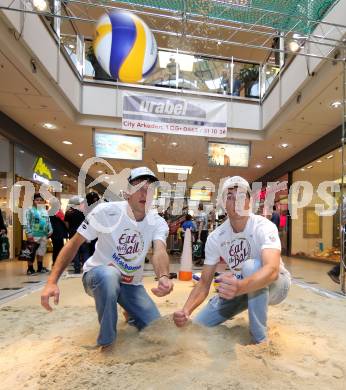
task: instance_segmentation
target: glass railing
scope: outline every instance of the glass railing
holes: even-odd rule
[[[157,65],[150,75],[139,84],[145,86],[194,91],[209,94],[218,94],[243,98],[262,99],[277,79],[280,72],[280,66],[271,61],[262,65],[254,63],[243,62],[233,59],[229,60],[176,52],[159,48]],[[91,40],[83,40],[77,35],[61,34],[61,45],[82,78],[96,80],[118,82],[105,72],[99,64],[94,54]]]
[[[146,86],[188,90],[207,93],[253,98],[259,99],[260,95],[259,91],[260,79],[260,65],[242,62],[234,60],[227,60],[176,52],[160,49],[158,52],[158,59],[156,67],[148,77],[138,84]],[[113,81],[117,81],[109,76],[101,67],[98,63],[94,55],[91,41],[85,41],[85,52],[84,71],[83,76],[88,79]]]

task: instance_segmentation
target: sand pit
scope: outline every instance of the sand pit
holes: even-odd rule
[[[249,339],[246,313],[219,327],[208,329],[193,325],[181,330],[175,328],[170,314],[184,302],[187,293],[191,290],[190,283],[177,282],[173,294],[165,298],[155,299],[164,317],[140,333],[128,325],[120,317],[118,338],[114,350],[102,355],[94,348],[98,325],[92,299],[84,293],[79,279],[69,279],[61,282],[62,297],[59,307],[52,313],[45,312],[39,305],[39,293],[35,293],[0,308],[0,389],[7,389],[170,389],[288,389],[341,390],[346,388],[346,339],[345,334],[346,300],[327,298],[293,285],[288,299],[279,306],[270,308],[270,343],[265,346],[248,345]],[[149,288],[154,285],[152,278],[146,278],[145,283]]]

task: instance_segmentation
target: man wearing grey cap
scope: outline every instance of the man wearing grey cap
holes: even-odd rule
[[[207,298],[217,264],[221,261],[226,263],[229,268],[229,272],[222,273],[216,280],[218,292],[198,314],[194,321],[205,326],[216,326],[233,317],[248,308],[250,333],[253,343],[260,343],[267,340],[267,319],[268,305],[274,305],[280,303],[286,298],[290,285],[290,274],[285,268],[281,258],[281,245],[276,226],[266,218],[251,213],[251,190],[249,184],[244,178],[237,176],[229,177],[224,183],[222,190],[222,201],[228,215],[228,219],[209,235],[206,245],[206,256],[200,280],[191,293],[183,308],[175,312],[173,317],[176,325],[181,327],[187,324],[190,314]]]
[[[126,196],[126,201],[105,203],[98,205],[91,211],[74,236],[63,249],[58,258],[41,296],[41,304],[48,310],[53,310],[49,304],[49,298],[54,296],[54,303],[58,304],[59,296],[58,279],[73,257],[82,243],[98,238],[94,254],[85,262],[83,269],[83,284],[86,292],[94,298],[100,326],[97,342],[102,350],[111,345],[116,338],[117,312],[117,303],[124,308],[130,317],[133,324],[140,330],[160,316],[158,309],[142,285],[143,270],[145,257],[153,241],[154,247],[152,261],[155,273],[158,279],[158,286],[151,290],[156,296],[161,297],[170,293],[173,288],[173,284],[169,277],[169,260],[166,250],[166,240],[168,233],[168,225],[160,216],[151,209],[155,186],[157,179],[154,173],[146,167],[140,167],[132,170],[128,182],[128,190]]]

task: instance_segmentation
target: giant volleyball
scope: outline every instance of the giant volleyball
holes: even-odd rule
[[[94,52],[97,59],[102,68],[112,77],[120,81],[131,83],[138,82],[144,78],[154,69],[157,59],[157,45],[153,34],[146,24],[140,18],[133,14],[128,12],[114,12],[103,15],[99,20],[96,27],[96,36],[93,43]]]

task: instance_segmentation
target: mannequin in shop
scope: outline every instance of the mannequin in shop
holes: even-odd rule
[[[27,240],[34,241],[39,244],[38,248],[36,252],[37,264],[37,273],[44,273],[49,272],[47,268],[43,266],[43,259],[47,251],[47,239],[51,236],[53,232],[48,213],[46,209],[46,204],[40,193],[35,193],[33,200],[33,205],[26,213],[26,220],[25,229]],[[28,261],[28,266],[27,275],[32,275],[36,274],[33,261]]]
[[[215,282],[219,284],[217,288],[218,292],[198,314],[194,322],[210,327],[220,324],[247,309],[249,314],[249,325],[252,342],[257,344],[267,341],[267,316],[268,306],[280,303],[287,297],[291,281],[289,272],[285,268],[281,258],[281,245],[276,226],[266,218],[251,213],[251,188],[246,180],[238,176],[229,177],[224,183],[222,194],[222,203],[228,214],[228,219],[209,235],[206,246],[206,256],[200,280],[194,288],[182,309],[175,312],[173,318],[176,325],[181,328],[186,325],[192,312],[207,298],[217,266],[221,259],[226,262],[230,270],[221,274]]]
[[[88,259],[83,268],[84,273],[82,279],[85,291],[95,299],[96,309],[100,324],[100,328],[97,343],[101,351],[108,350],[115,340],[118,314],[117,306],[118,302],[129,316],[128,322],[140,330],[156,319],[161,317],[157,307],[147,293],[142,284],[145,257],[153,241],[154,248],[151,261],[159,284],[151,290],[154,295],[162,297],[170,293],[173,288],[173,284],[169,277],[169,259],[166,249],[166,241],[168,234],[168,226],[164,219],[151,209],[154,193],[155,184],[158,180],[153,172],[144,166],[132,169],[128,181],[128,187],[125,201],[101,203],[90,212],[71,240],[62,249],[41,296],[41,303],[47,310],[52,311],[49,301],[50,297],[54,297],[54,303],[58,305],[60,292],[57,283],[60,276],[73,258],[81,245],[87,240],[98,238],[93,256]]]

